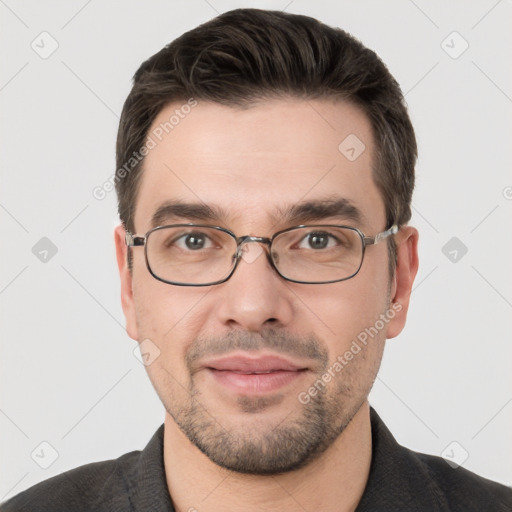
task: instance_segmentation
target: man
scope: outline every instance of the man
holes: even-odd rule
[[[397,336],[405,324],[411,290],[418,266],[416,229],[409,225],[417,144],[399,87],[379,58],[350,36],[307,17],[269,11],[244,9],[228,12],[178,38],[142,65],[123,109],[118,138],[116,183],[121,223],[115,234],[127,333],[141,344],[150,378],[166,410],[165,422],[142,452],[132,452],[117,460],[86,465],[34,486],[3,505],[2,510],[189,511],[271,510],[288,511],[512,510],[512,491],[435,457],[412,452],[398,445],[367,400],[379,367],[386,339]]]

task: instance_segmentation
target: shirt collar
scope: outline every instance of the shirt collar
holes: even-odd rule
[[[152,512],[174,512],[174,510],[168,489],[165,472],[163,452],[163,443],[164,425],[162,424],[142,451],[132,471],[127,474],[123,473],[124,484],[127,492],[131,507],[131,511],[138,512],[145,512],[149,510]]]
[[[413,510],[430,510],[443,511],[449,509],[427,468],[418,457],[416,453],[399,445],[374,409],[370,407],[370,412],[372,435],[372,458],[369,476],[365,490],[358,506],[356,512],[384,511],[403,512]]]

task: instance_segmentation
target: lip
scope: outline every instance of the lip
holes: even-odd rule
[[[302,376],[309,368],[276,355],[262,355],[254,357],[249,357],[245,355],[233,355],[204,362],[202,365],[217,382],[238,394],[260,394],[274,392],[284,387]]]
[[[254,357],[249,357],[245,355],[232,355],[204,362],[203,366],[211,369],[223,371],[230,371],[242,373],[264,373],[274,371],[296,371],[305,369],[305,367],[279,356],[271,355],[262,355]]]

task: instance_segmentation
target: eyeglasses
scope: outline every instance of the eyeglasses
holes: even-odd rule
[[[251,242],[267,245],[267,258],[270,264],[281,277],[288,281],[305,284],[326,284],[350,279],[358,273],[362,265],[366,247],[380,242],[399,231],[396,225],[374,236],[367,236],[355,227],[339,225],[301,225],[279,231],[269,238],[252,236],[237,237],[234,233],[222,227],[198,224],[176,224],[156,227],[142,236],[126,232],[126,243],[128,247],[145,246],[145,257],[147,268],[153,277],[165,283],[181,286],[209,286],[223,283],[231,277],[244,253],[244,245]]]

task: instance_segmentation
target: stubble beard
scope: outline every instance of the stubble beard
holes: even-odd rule
[[[317,459],[339,437],[366,399],[353,405],[348,401],[336,401],[328,397],[326,393],[320,393],[309,404],[300,404],[301,409],[295,419],[287,420],[289,414],[285,414],[279,425],[257,429],[245,426],[233,427],[228,430],[201,403],[199,393],[191,387],[192,398],[185,409],[181,409],[177,414],[168,410],[176,423],[189,440],[211,460],[218,465],[231,471],[247,474],[260,475],[274,475],[298,470]],[[266,399],[243,396],[237,401],[243,411],[250,414],[265,414],[265,409],[272,406],[265,403]]]
[[[280,400],[277,396],[261,397],[242,395],[237,398],[237,405],[241,414],[251,416],[239,425],[226,426],[226,418],[219,417],[210,409],[197,385],[195,376],[191,371],[187,398],[178,402],[170,399],[171,393],[161,397],[167,411],[181,430],[193,444],[218,466],[240,473],[258,475],[273,475],[299,470],[321,456],[338,438],[367,399],[380,363],[379,359],[369,379],[361,376],[361,370],[367,362],[365,355],[361,354],[360,360],[343,369],[333,380],[323,388],[305,405],[296,398],[289,410],[284,410],[279,421],[273,425],[265,420],[266,411],[277,407]],[[287,347],[303,347],[302,354],[307,352],[322,363],[322,369],[314,374],[311,383],[321,378],[328,366],[327,354],[318,340],[295,341],[288,338]],[[228,344],[232,348],[254,348],[255,338],[248,334],[242,334]],[[215,341],[204,340],[199,346],[215,347]],[[268,343],[260,344],[259,348],[268,347]],[[279,349],[278,343],[273,343],[273,349]],[[198,349],[198,354],[203,354],[202,350]],[[279,335],[282,342],[284,335]]]

